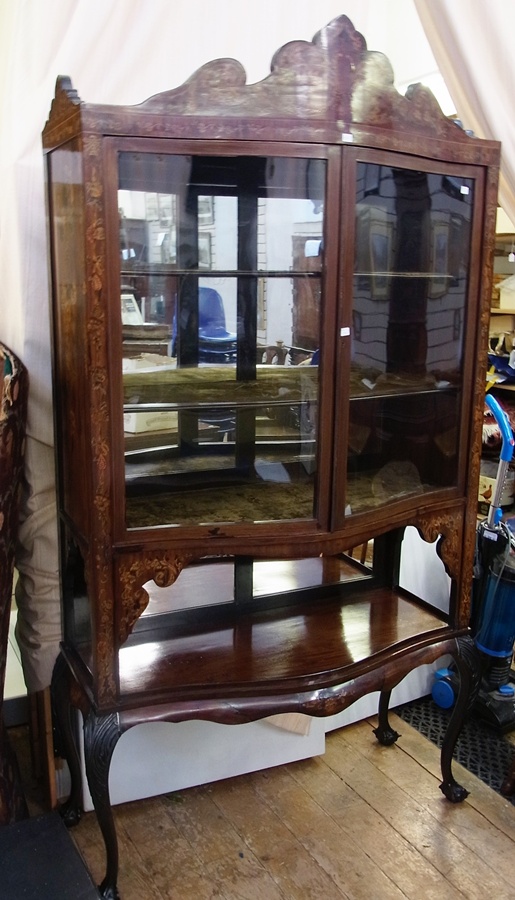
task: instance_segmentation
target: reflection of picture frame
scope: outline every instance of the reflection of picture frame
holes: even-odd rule
[[[431,252],[430,275],[429,289],[428,293],[430,298],[435,299],[442,296],[446,293],[448,285],[449,253],[449,224],[447,220],[440,219],[432,221],[431,227]]]
[[[369,163],[364,164],[365,168],[364,183],[363,192],[365,197],[370,195],[379,193],[381,167],[379,164]]]
[[[260,336],[266,336],[267,317],[266,298],[266,287],[264,279],[258,279],[257,300],[257,331]]]
[[[121,293],[122,325],[136,325],[143,324],[144,320],[140,309],[133,293]]]
[[[462,333],[462,310],[457,308],[454,312],[453,323],[453,340],[456,341],[460,340]]]
[[[372,287],[371,292],[373,300],[387,300],[389,297],[391,281],[392,226],[388,221],[386,210],[372,207],[369,224],[369,240],[370,266],[372,277]]]
[[[358,204],[356,224],[356,256],[355,263],[359,289],[365,291],[369,291],[373,300],[389,300],[390,291],[392,266],[393,238],[393,222],[389,220],[387,210],[380,207],[366,204]]]
[[[158,208],[158,215],[161,226],[169,228],[173,220],[174,210],[173,211],[175,197],[170,194],[157,194]]]
[[[210,225],[214,223],[214,198],[211,196],[198,196],[198,225]]]
[[[456,215],[451,215],[449,226],[448,255],[448,267],[449,275],[453,277],[449,285],[458,285],[461,271],[465,271],[467,267],[469,247],[468,246],[469,224],[463,217]]]
[[[157,193],[145,192],[145,217],[147,222],[157,221],[158,217],[158,197]]]
[[[212,265],[212,247],[211,245],[212,237],[210,233],[200,233],[198,237],[198,254],[199,268],[204,269],[210,269]]]
[[[376,300],[384,300],[388,299],[390,282],[391,282],[389,261],[390,253],[390,238],[387,230],[379,230],[373,229],[370,234],[370,247],[372,266],[372,297]]]
[[[176,226],[175,224],[170,227],[169,253],[169,262],[176,263],[177,261],[177,237]]]

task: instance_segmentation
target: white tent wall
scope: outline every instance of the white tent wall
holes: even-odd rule
[[[409,83],[422,81],[432,88],[447,114],[455,110],[443,83],[413,0],[0,0],[0,177],[3,197],[0,205],[0,337],[23,359],[30,372],[27,472],[29,484],[18,562],[18,637],[29,692],[48,686],[60,636],[52,436],[47,257],[41,132],[48,114],[57,75],[69,75],[81,98],[90,103],[135,104],[154,94],[180,85],[200,66],[215,57],[234,57],[243,63],[250,83],[266,77],[275,50],[290,40],[309,39],[334,17],[345,13],[366,38],[369,49],[383,51],[392,62],[398,88],[404,91]],[[242,745],[244,767],[258,767],[322,750],[319,723],[311,731],[311,736],[291,735],[295,748],[286,739],[266,756],[266,725],[241,726],[250,730]],[[214,776],[209,756],[198,778],[223,777],[242,768],[239,763],[231,770],[232,737],[219,737],[217,757],[226,754],[229,768]],[[489,0],[488,17],[484,17],[482,0],[448,0],[447,4],[475,15],[477,29],[490,16],[490,7],[504,0]],[[408,588],[420,565],[403,571]],[[194,746],[213,746],[195,732]],[[418,683],[412,689],[414,697],[427,687]],[[313,741],[298,751],[298,740]],[[360,706],[354,717],[371,711]]]
[[[513,38],[510,27],[515,9],[513,0],[469,0],[415,0],[415,5],[459,117],[479,137],[499,140],[502,144],[502,158],[499,191],[499,202],[511,221],[515,223],[515,118],[513,114],[513,100],[515,88],[515,66],[513,50]]]

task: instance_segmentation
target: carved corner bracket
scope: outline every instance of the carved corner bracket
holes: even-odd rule
[[[169,587],[175,582],[181,572],[194,558],[193,554],[169,552],[158,555],[133,555],[118,561],[118,580],[121,590],[121,609],[118,630],[119,645],[124,643],[130,634],[136,622],[148,605],[149,596],[143,585],[152,579],[158,587]]]
[[[433,543],[437,541],[437,554],[444,564],[447,574],[454,580],[459,581],[462,538],[462,517],[457,516],[456,511],[449,512],[435,513],[417,517],[417,520],[409,523],[415,526],[421,536],[426,542]]]

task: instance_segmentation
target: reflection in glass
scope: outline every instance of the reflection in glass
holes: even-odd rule
[[[363,511],[407,496],[457,484],[458,423],[460,418],[463,354],[473,182],[467,179],[372,164],[360,163],[357,176],[355,261],[346,513]]]
[[[156,525],[255,521],[313,517],[317,448],[318,365],[313,364],[320,340],[321,257],[325,163],[319,160],[249,157],[225,158],[123,153],[119,155],[120,254],[123,342],[124,421],[126,457],[126,522],[131,529]]]
[[[145,583],[143,588],[148,595],[148,604],[135,627],[134,634],[159,627],[167,615],[216,606],[227,608],[232,605],[241,606],[258,598],[262,601],[281,595],[296,593],[298,600],[304,590],[318,589],[319,596],[332,594],[343,585],[356,584],[370,578],[371,574],[370,559],[366,567],[350,555],[338,555],[330,557],[317,556],[312,558],[276,560],[258,560],[247,557],[241,557],[219,559],[207,558],[186,566],[171,586],[159,586],[152,580]],[[209,593],[204,589],[209,582]]]

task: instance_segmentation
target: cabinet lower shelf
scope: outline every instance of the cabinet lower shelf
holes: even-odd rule
[[[283,699],[293,694],[312,692],[341,685],[393,662],[402,668],[404,656],[455,637],[457,632],[447,625],[443,616],[421,604],[399,590],[375,587],[309,604],[305,603],[256,613],[218,609],[211,623],[198,624],[181,621],[176,625],[159,623],[154,631],[146,631],[143,638],[135,634],[119,652],[119,710],[158,707],[150,717],[157,719],[207,718],[224,722],[230,715],[226,701],[241,698],[250,710],[247,721],[280,709]],[[64,653],[73,670],[78,664],[74,652],[65,647]],[[261,698],[255,707],[249,701],[252,697]],[[312,708],[315,714],[330,714],[321,709]]]

